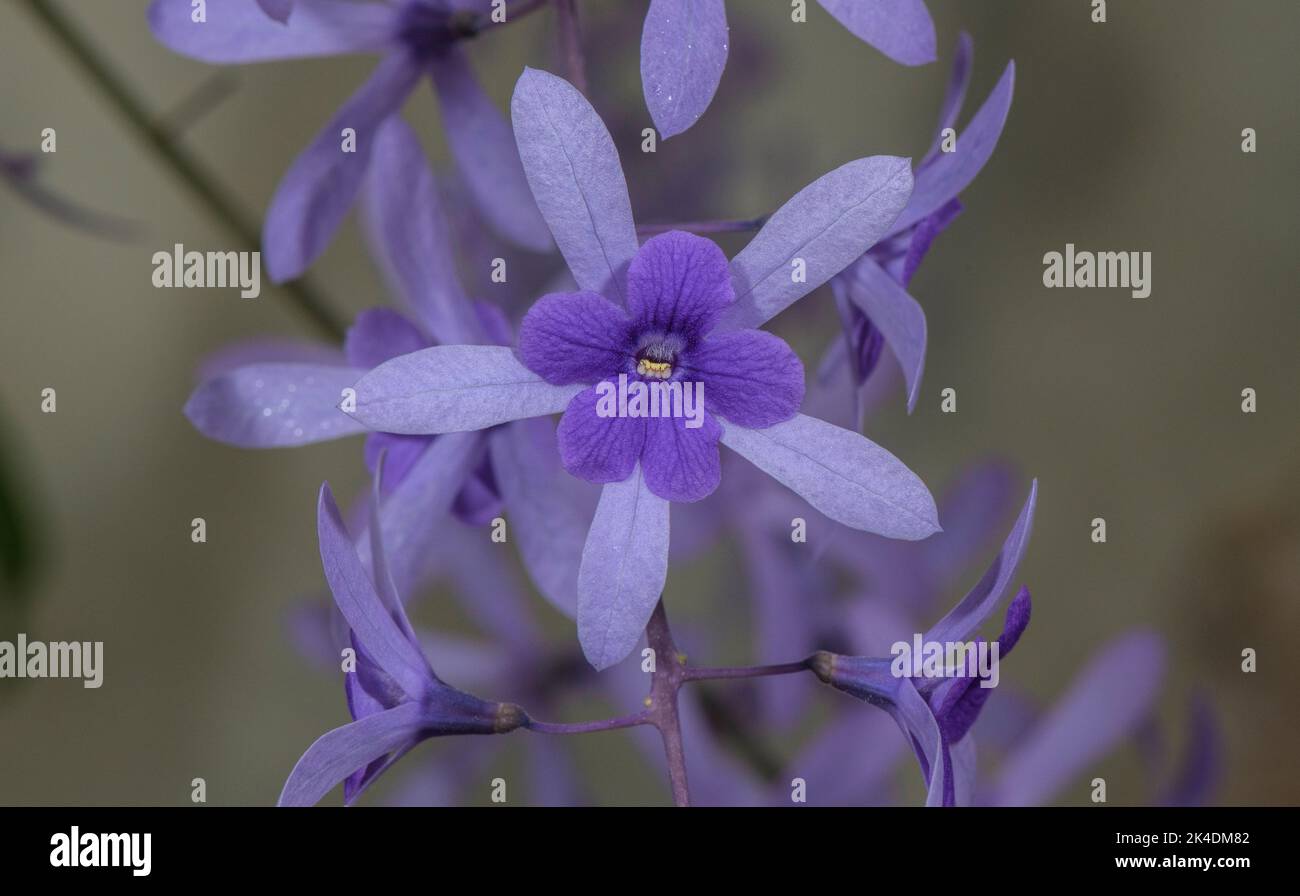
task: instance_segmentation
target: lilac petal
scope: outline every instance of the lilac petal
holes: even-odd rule
[[[373,308],[362,312],[346,333],[344,349],[348,362],[352,367],[364,370],[376,367],[392,358],[428,347],[428,342],[413,323],[400,313],[388,308]]]
[[[849,527],[905,540],[918,540],[939,531],[935,501],[919,478],[894,456],[861,435],[801,414],[791,420],[758,430],[732,425],[725,425],[722,442],[799,495],[821,513]]]
[[[508,347],[451,345],[434,347],[398,357],[380,366],[356,382],[356,408],[351,416],[373,430],[405,434],[432,434],[482,429],[515,419],[561,413],[581,387],[550,385],[525,367]]]
[[[936,59],[936,40],[934,24],[923,0],[819,0],[820,4],[858,38],[874,47],[896,62],[911,66],[926,64]]]
[[[525,568],[541,593],[563,612],[572,617],[576,615],[577,573],[588,526],[566,486],[574,480],[563,473],[558,462],[555,429],[549,420],[537,419],[512,423],[492,431],[489,438],[491,454],[509,521]]]
[[[691,428],[686,425],[689,421],[683,417],[663,417],[648,419],[646,425],[645,444],[641,458],[646,483],[651,492],[667,501],[684,502],[699,501],[713,493],[722,479],[718,443],[722,428],[714,416],[705,413],[700,428]]]
[[[363,197],[366,223],[372,249],[394,291],[419,317],[436,342],[444,344],[479,342],[481,330],[472,305],[461,286],[452,252],[452,240],[437,186],[426,157],[412,129],[399,116],[391,116],[379,127]]]
[[[442,544],[449,557],[443,570],[474,625],[492,639],[493,645],[505,653],[514,665],[538,656],[547,635],[532,614],[531,595],[525,594],[511,564],[501,562],[502,547],[483,537],[483,533],[463,526],[449,528]],[[576,603],[576,583],[569,599]],[[496,688],[503,684],[498,674]],[[519,682],[510,682],[508,686],[517,687]]]
[[[366,767],[375,760],[400,750],[418,739],[421,727],[425,720],[422,708],[417,703],[404,703],[392,708],[366,717],[328,732],[315,741],[298,761],[285,784],[277,805],[302,807],[315,805],[338,784],[358,770]]]
[[[738,330],[712,336],[686,355],[683,364],[686,380],[697,378],[704,383],[704,399],[708,408],[734,424],[751,428],[762,428],[788,420],[796,414],[803,400],[805,387],[803,366],[798,357],[782,339],[768,332],[759,330]]]
[[[968,33],[961,32],[954,56],[950,78],[941,108],[933,142],[918,167],[926,165],[940,152],[944,129],[955,128],[961,111],[969,84],[973,62],[973,41]]]
[[[400,594],[410,594],[421,581],[432,553],[445,537],[439,520],[448,512],[457,493],[483,456],[484,446],[482,436],[476,433],[451,433],[434,438],[403,480],[387,497],[381,514],[384,543],[387,549],[391,575]],[[362,545],[363,558],[369,562],[367,547]]]
[[[201,360],[198,370],[198,381],[211,379],[242,367],[264,363],[293,363],[335,367],[348,366],[345,356],[337,347],[299,340],[269,337],[247,339],[228,345],[209,354]]]
[[[909,284],[929,250],[935,238],[965,209],[959,199],[953,199],[934,214],[924,219],[913,229],[906,253],[901,262],[901,270],[898,261],[888,265],[888,272],[894,276],[905,286]]]
[[[992,92],[958,137],[956,150],[951,153],[942,153],[923,169],[918,169],[915,187],[910,199],[894,225],[893,232],[900,232],[937,212],[969,185],[991,156],[1007,119],[1013,95],[1015,64],[1010,62]]]
[[[427,662],[418,649],[399,627],[375,590],[372,578],[363,565],[339,512],[327,483],[321,489],[318,510],[318,533],[323,567],[335,602],[359,644],[374,662],[414,701],[424,697],[432,679]]]
[[[387,496],[404,480],[430,445],[432,437],[397,435],[386,433],[370,433],[366,438],[363,452],[365,464],[372,475],[376,472],[379,458],[386,453],[382,486],[382,493]]]
[[[1159,636],[1148,632],[1133,632],[1114,639],[1078,674],[1067,692],[1029,734],[1025,741],[1003,761],[992,801],[1000,805],[1040,805],[1051,799],[1063,786],[1095,760],[1109,752],[1146,717],[1154,703],[1165,666],[1165,646]]]
[[[1014,474],[1009,465],[997,460],[980,464],[965,471],[940,494],[939,509],[943,533],[923,543],[922,568],[930,571],[935,582],[947,583],[967,569],[977,553],[993,544],[994,534],[1003,528],[1007,516],[1013,507]]]
[[[925,641],[952,642],[963,641],[980,626],[996,606],[1015,574],[1031,535],[1037,491],[1037,480],[1033,481],[1028,497],[1015,524],[1005,540],[1001,551],[979,581],[964,598],[927,632]]]
[[[665,140],[689,129],[706,110],[716,91],[728,56],[728,29],[724,0],[652,0],[643,26],[640,56],[641,79],[646,103],[656,127]]]
[[[928,704],[918,692],[910,679],[897,679],[897,694],[892,713],[922,760],[922,772],[928,777],[926,806],[930,807],[944,805],[947,780],[944,752],[945,747],[938,724]]]
[[[586,658],[599,671],[622,660],[635,647],[661,595],[666,578],[669,535],[669,503],[650,492],[639,468],[625,480],[604,486],[582,556],[578,580],[578,635]]]
[[[724,313],[720,326],[731,329],[756,328],[844,269],[890,231],[912,191],[910,160],[891,156],[876,156],[850,162],[812,182],[776,211],[754,238],[731,262],[731,273],[737,301]],[[799,258],[806,264],[806,282],[795,282],[793,262]]]
[[[948,761],[949,765],[948,774],[951,776],[954,806],[963,807],[972,805],[976,783],[977,765],[976,747],[973,736],[967,736],[949,746]]]
[[[190,397],[183,412],[197,430],[208,437],[237,447],[256,448],[286,447],[321,442],[361,432],[366,428],[337,409],[344,390],[352,386],[365,371],[349,367],[288,363],[266,363],[241,367],[203,382]]]
[[[593,483],[623,482],[631,475],[642,453],[646,438],[647,418],[619,416],[605,417],[597,413],[598,394],[596,387],[590,387],[573,397],[561,418],[557,431],[558,448],[564,468],[572,475]]]
[[[924,311],[916,300],[868,256],[863,256],[839,277],[832,281],[832,285],[869,318],[873,326],[879,330],[902,368],[907,391],[908,413],[912,412],[918,399],[924,367],[927,338],[927,325]]]
[[[448,145],[469,190],[487,221],[496,232],[516,245],[539,252],[550,251],[553,245],[546,223],[533,200],[511,129],[501,114],[484,93],[462,51],[453,46],[430,61],[432,78],[439,100],[441,116]]]
[[[641,330],[657,330],[679,334],[692,341],[701,337],[714,327],[719,317],[734,299],[726,258],[717,244],[705,238],[681,231],[670,231],[647,240],[629,266],[627,277],[627,310]]]
[[[294,0],[256,0],[259,6],[267,16],[282,24],[287,22],[290,15],[293,9]]]
[[[266,269],[275,283],[298,277],[326,247],[354,201],[371,158],[381,124],[399,108],[418,78],[418,70],[401,53],[385,57],[367,82],[339,110],[307,148],[297,158],[279,184],[267,213],[263,234]],[[355,131],[356,152],[344,152],[342,131],[347,127]]]
[[[194,23],[192,0],[154,0],[147,13],[149,24],[156,39],[175,52],[209,63],[245,63],[282,59],[381,51],[390,44],[395,12],[391,7],[377,3],[349,3],[336,0],[296,0],[291,21],[283,24],[271,20],[255,0],[224,0],[208,4],[207,21]]]
[[[384,477],[385,457],[381,454],[376,464],[369,507],[368,533],[370,550],[369,563],[376,592],[382,605],[386,608],[401,632],[409,641],[415,641],[415,634],[406,613],[394,581],[386,552],[381,521],[381,489]]]
[[[598,114],[578,91],[560,77],[527,67],[516,84],[511,108],[516,140],[532,194],[581,290],[600,293],[623,305],[627,267],[639,249],[626,183],[615,145]]]
[[[519,354],[526,367],[552,384],[592,383],[614,372],[625,369],[634,346],[629,344],[631,321],[621,308],[593,291],[547,294],[533,304],[521,321],[519,333]]]

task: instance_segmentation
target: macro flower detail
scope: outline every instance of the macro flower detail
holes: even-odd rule
[[[944,677],[914,677],[896,674],[894,657],[841,656],[824,651],[817,654],[813,667],[818,677],[834,687],[886,710],[895,720],[914,749],[928,785],[927,805],[965,805],[971,803],[974,768],[974,744],[967,734],[993,689],[980,686],[977,676],[961,674]],[[1019,516],[995,560],[972,590],[920,638],[925,643],[949,644],[966,641],[996,608],[1017,570],[1031,534],[1037,490],[1036,480]],[[1008,605],[1004,629],[997,642],[1000,656],[1008,655],[1029,623],[1031,601],[1028,589],[1022,589]]]
[[[665,139],[689,129],[707,109],[719,85],[729,51],[726,5],[722,0],[652,0],[644,22],[640,53],[640,67],[645,100],[657,128]],[[895,61],[910,66],[926,64],[935,60],[935,28],[923,0],[818,0],[821,6],[856,36]]]
[[[931,146],[916,168],[914,189],[907,205],[884,238],[831,282],[843,326],[846,352],[838,358],[850,366],[853,384],[860,387],[874,371],[884,345],[888,346],[902,369],[909,413],[914,409],[920,388],[926,354],[927,322],[922,307],[906,289],[936,237],[963,211],[959,194],[971,183],[990,158],[1007,120],[1014,90],[1015,64],[1009,62],[992,91],[964,129],[957,133],[951,153],[941,150],[945,129],[955,129],[969,85],[974,45],[966,33],[958,41],[952,72]]]
[[[529,68],[516,85],[511,112],[519,150],[533,194],[579,287],[579,293],[545,296],[531,312],[520,341],[520,357],[503,347],[438,346],[393,359],[357,381],[354,417],[372,429],[397,434],[434,434],[483,429],[518,419],[564,412],[558,440],[565,467],[604,485],[576,573],[579,639],[591,664],[605,669],[631,652],[662,592],[667,570],[669,500],[696,500],[716,488],[718,440],[843,524],[897,538],[921,539],[939,530],[933,498],[918,477],[892,455],[859,434],[795,413],[802,393],[801,367],[780,339],[750,331],[826,281],[870,247],[895,219],[911,192],[908,161],[880,156],[848,163],[805,188],[775,213],[748,246],[727,264],[715,245],[689,234],[670,233],[639,246],[619,156],[602,121],[582,95],[562,78]],[[693,431],[671,420],[603,419],[595,412],[593,382],[623,371],[644,379],[696,375],[707,384],[705,404],[715,419]],[[790,275],[796,259],[807,276]]]
[[[155,0],[149,9],[149,23],[157,39],[174,51],[213,64],[239,64],[284,59],[353,54],[379,54],[383,57],[367,82],[341,108],[284,175],[267,213],[263,236],[265,265],[276,282],[297,278],[328,245],[352,205],[371,161],[377,133],[399,110],[424,75],[429,76],[436,91],[448,146],[476,203],[495,231],[518,245],[538,252],[551,248],[544,225],[530,199],[507,123],[481,89],[458,43],[487,27],[490,2],[477,2],[470,8],[452,0],[403,0],[399,3],[337,0],[295,0],[284,21],[254,0],[208,0],[205,20],[195,22],[191,0]],[[345,129],[356,138],[353,152],[343,149]]]
[[[684,232],[669,232],[646,241],[628,268],[627,312],[595,293],[552,294],[539,300],[523,319],[519,339],[520,356],[528,368],[553,385],[583,384],[589,386],[571,400],[558,429],[559,449],[565,468],[574,475],[596,483],[622,482],[640,462],[649,491],[665,500],[690,502],[705,498],[718,486],[721,474],[717,444],[723,430],[715,416],[754,429],[794,418],[804,394],[803,369],[798,357],[779,338],[760,330],[733,331],[710,338],[719,316],[734,299],[726,258],[713,242]],[[685,417],[601,417],[596,382],[621,375],[657,388],[661,382],[685,388],[700,382],[705,404],[703,425],[693,429]]]
[[[378,494],[371,508],[370,571],[364,567],[327,484],[321,490],[318,508],[318,533],[322,563],[336,605],[350,629],[356,667],[346,673],[345,686],[352,722],[320,736],[299,759],[285,784],[278,804],[282,806],[313,806],[341,781],[345,783],[345,801],[351,803],[391,764],[423,740],[442,735],[503,733],[522,726],[528,718],[515,704],[491,703],[452,688],[437,676],[423,654],[388,573],[378,519]]]

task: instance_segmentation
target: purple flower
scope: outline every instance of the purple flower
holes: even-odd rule
[[[414,746],[431,737],[454,734],[492,734],[514,730],[527,720],[522,710],[512,704],[490,703],[450,687],[436,675],[422,652],[388,573],[378,519],[378,495],[371,511],[371,577],[358,555],[327,484],[321,490],[318,512],[318,530],[322,563],[335,603],[351,630],[351,642],[355,650],[355,668],[346,672],[345,685],[349,710],[354,721],[323,735],[308,748],[289,775],[279,800],[281,806],[313,806],[341,781],[345,782],[345,801],[350,804],[384,771]]]
[[[348,331],[342,351],[325,346],[262,341],[225,350],[206,365],[201,382],[185,405],[186,416],[201,433],[224,443],[247,448],[294,447],[367,432],[365,428],[337,408],[344,394],[365,372],[394,357],[442,342],[512,342],[512,331],[500,312],[488,304],[471,302],[457,283],[447,228],[434,179],[411,128],[395,117],[376,133],[373,166],[365,194],[370,244],[406,312],[381,307],[363,312]],[[501,497],[486,438],[471,433],[434,437],[369,433],[364,458],[372,472],[380,452],[389,453],[383,492],[390,497],[384,519],[395,579],[404,591],[415,587],[418,569],[439,534],[431,523],[449,510],[469,526],[484,523],[500,512]]]
[[[802,386],[796,362],[781,341],[750,331],[843,269],[889,227],[909,195],[910,173],[907,160],[880,156],[851,162],[807,187],[774,214],[749,245],[726,266],[716,246],[681,233],[639,246],[618,154],[603,123],[581,94],[560,78],[529,68],[518,81],[512,103],[514,127],[529,184],[578,285],[579,294],[544,297],[530,314],[522,360],[504,346],[442,345],[385,362],[357,383],[354,418],[375,430],[408,434],[466,433],[525,418],[565,412],[560,439],[566,466],[605,484],[575,573],[579,638],[592,665],[605,669],[632,650],[662,591],[667,571],[669,498],[698,498],[716,486],[715,443],[719,440],[794,491],[823,513],[849,526],[900,538],[921,539],[938,530],[932,497],[918,478],[891,454],[858,434],[794,412]],[[692,434],[674,424],[598,419],[587,383],[629,369],[645,377],[698,373],[711,385],[705,402],[714,421]],[[558,528],[544,511],[534,519],[543,530]]]
[[[975,759],[973,742],[967,735],[993,689],[981,686],[978,676],[964,675],[942,678],[917,678],[895,674],[893,657],[840,656],[825,651],[818,653],[814,667],[818,676],[834,687],[886,710],[895,720],[915,751],[928,785],[927,805],[966,805],[972,801]],[[948,644],[965,641],[993,613],[1015,573],[1031,533],[1037,486],[1036,480],[1021,512],[996,559],[973,589],[947,614],[921,637],[924,643]],[[1031,603],[1029,592],[1022,588],[1008,606],[1004,628],[998,640],[1000,658],[1009,654],[1029,622]]]
[[[903,370],[910,413],[917,401],[924,366],[927,330],[924,311],[906,288],[936,236],[945,229],[963,208],[958,197],[988,161],[1005,125],[1014,89],[1014,62],[1009,62],[996,86],[964,130],[958,134],[953,152],[941,152],[944,129],[954,128],[963,103],[970,75],[973,46],[968,35],[963,34],[958,45],[951,78],[932,145],[915,171],[915,187],[908,204],[885,237],[831,282],[842,321],[854,383],[861,386],[873,372],[880,355],[880,342],[888,345]]]
[[[689,129],[707,109],[716,91],[727,60],[729,47],[726,9],[723,0],[652,0],[643,26],[640,63],[644,96],[657,129],[665,139]],[[923,0],[819,0],[821,6],[856,36],[899,63],[915,66],[935,60],[935,28]]]
[[[276,21],[254,0],[209,0],[204,21],[196,21],[190,0],[154,0],[147,15],[156,38],[174,51],[207,62],[227,64],[358,53],[380,53],[383,58],[368,81],[341,108],[285,174],[268,209],[263,238],[267,271],[276,282],[298,277],[326,247],[351,206],[374,154],[380,127],[396,115],[423,75],[431,76],[451,153],[486,219],[503,236],[525,248],[545,252],[551,244],[529,195],[507,123],[483,93],[459,45],[460,39],[484,29],[489,3],[476,0],[468,7],[458,0],[403,0],[395,3],[336,0],[296,0],[287,21]]]

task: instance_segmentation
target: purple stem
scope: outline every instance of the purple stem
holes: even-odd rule
[[[811,669],[812,657],[801,661],[781,664],[738,667],[685,667],[684,672],[684,681],[701,681],[727,679],[741,679],[794,674]]]
[[[721,219],[662,224],[637,225],[637,233],[642,236],[651,236],[675,230],[680,230],[698,234],[709,233],[742,232],[756,231],[765,224],[769,216],[765,215],[748,219]]]
[[[523,726],[538,733],[552,734],[579,734],[622,729],[650,723],[649,712],[644,710],[635,714],[609,719],[576,723],[551,723],[530,719]]]
[[[584,55],[581,47],[579,27],[575,0],[555,0],[560,48],[570,82],[585,96],[588,88]]]
[[[680,807],[690,806],[690,799],[680,721],[677,703],[677,693],[686,678],[684,659],[679,654],[671,634],[662,600],[657,604],[646,629],[647,640],[654,653],[654,666],[648,713],[651,722],[660,732],[664,745],[674,803]]]

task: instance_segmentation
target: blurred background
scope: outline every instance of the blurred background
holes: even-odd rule
[[[1215,801],[1234,805],[1300,802],[1296,652],[1300,635],[1300,355],[1297,351],[1297,52],[1300,6],[1289,0],[1111,3],[1107,24],[1092,24],[1086,0],[927,0],[939,33],[939,63],[911,70],[888,61],[810,3],[807,24],[793,26],[783,0],[731,0],[732,56],[713,106],[696,127],[647,156],[638,150],[645,112],[637,59],[644,0],[579,0],[594,100],[619,144],[642,222],[761,215],[833,166],[873,153],[921,156],[929,142],[959,32],[974,36],[976,65],[963,123],[1014,57],[1018,71],[1011,116],[992,160],[962,198],[967,209],[938,241],[909,289],[927,311],[931,337],[921,400],[908,418],[899,386],[865,427],[938,491],[959,470],[980,458],[1001,457],[1041,483],[1035,535],[1018,579],[1034,588],[1034,621],[1003,678],[1044,701],[1061,691],[1101,643],[1134,626],[1159,630],[1170,647],[1158,718],[1176,753],[1184,751],[1190,699],[1205,695],[1223,740]],[[294,649],[287,623],[297,600],[324,587],[315,540],[315,496],[323,479],[350,495],[366,482],[359,439],[288,451],[242,451],[204,440],[180,414],[201,358],[234,340],[260,335],[318,338],[309,321],[264,278],[262,298],[243,301],[234,291],[153,289],[151,254],[179,242],[197,250],[242,248],[191,195],[18,1],[0,7],[1,148],[38,152],[43,183],[82,204],[140,222],[138,238],[115,242],[71,229],[35,210],[0,182],[0,464],[5,573],[0,583],[0,639],[103,640],[106,678],[98,691],[69,680],[0,681],[0,804],[183,804],[201,776],[211,804],[271,804],[304,747],[347,718],[340,684]],[[369,58],[329,58],[231,68],[233,91],[180,138],[256,221],[288,165],[374,65]],[[146,0],[57,2],[158,116],[190,97],[217,71],[156,45],[145,23]],[[1142,301],[1121,290],[1044,290],[1042,256],[1070,242],[1082,249],[1151,251],[1154,290]],[[664,803],[665,791],[622,734],[574,739],[578,765],[598,803]],[[552,15],[547,11],[480,39],[475,67],[502,109],[524,64],[558,70]],[[308,277],[341,319],[388,299],[355,222],[349,224]],[[726,544],[670,576],[667,607],[690,626],[725,625],[741,584]],[[1130,747],[1081,774],[1059,802],[1086,803],[1090,777],[1106,776],[1111,803],[1143,802],[1148,771]],[[812,367],[837,324],[827,289],[775,323]],[[405,109],[435,161],[447,160],[427,84]],[[423,745],[369,801],[381,802],[446,745]],[[462,624],[441,591],[420,605],[423,619]],[[522,761],[513,744],[475,775],[510,777]],[[561,643],[572,625],[534,595],[535,611]],[[39,156],[40,130],[56,128],[58,153]],[[603,706],[579,699],[564,717],[588,719]],[[958,413],[940,413],[940,390],[957,389]],[[207,519],[208,543],[191,543],[190,519]],[[41,413],[41,390],[57,389],[57,414]],[[1258,413],[1240,412],[1244,387],[1258,391]],[[1090,521],[1107,519],[1108,543],[1092,543]],[[1241,650],[1258,650],[1258,672],[1241,672]],[[459,799],[488,803],[488,785],[474,784]],[[1240,151],[1245,127],[1257,129],[1258,153]],[[726,658],[754,662],[737,640]]]

